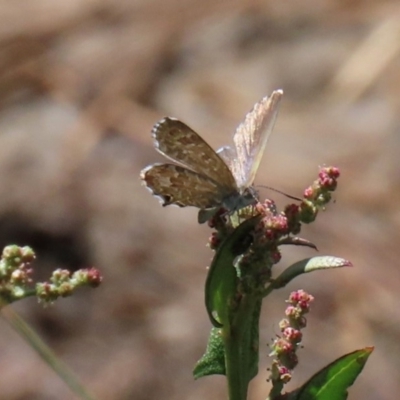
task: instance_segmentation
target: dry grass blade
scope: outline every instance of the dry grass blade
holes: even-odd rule
[[[95,398],[87,392],[86,388],[81,384],[73,373],[54,353],[21,317],[10,307],[3,307],[1,311],[2,316],[11,326],[14,330],[18,332],[21,336],[40,356],[56,373],[80,399],[87,400],[95,400]]]

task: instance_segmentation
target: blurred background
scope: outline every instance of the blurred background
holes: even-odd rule
[[[301,288],[315,295],[298,367],[288,390],[301,384],[320,368],[345,353],[370,345],[376,347],[362,375],[351,389],[349,399],[394,399],[400,391],[400,313],[396,308],[399,303],[400,273],[400,5],[398,1],[326,0],[283,1],[231,0],[104,0],[55,2],[48,0],[0,1],[0,244],[32,245],[37,252],[37,279],[47,279],[52,269],[98,266],[105,280],[98,290],[83,290],[45,310],[31,299],[14,306],[99,399],[226,399],[225,379],[217,376],[194,381],[190,371],[205,349],[210,325],[203,304],[203,285],[212,253],[206,246],[210,229],[197,224],[196,209],[163,208],[140,183],[139,170],[163,159],[153,148],[150,132],[153,124],[165,116],[176,116],[200,133],[215,148],[229,143],[236,126],[255,102],[278,87],[285,91],[280,113],[255,182],[299,196],[315,178],[321,165],[338,165],[342,173],[334,201],[312,226],[305,227],[301,235],[315,242],[321,253],[350,259],[355,267],[305,275],[270,297],[263,308],[259,376],[252,382],[250,400],[263,399],[267,394],[268,343],[277,334],[289,292]],[[0,399],[73,399],[71,392],[36,354],[4,321],[0,325],[1,364],[0,377]],[[309,248],[286,249],[275,273],[294,261],[315,255]],[[273,197],[281,207],[289,200],[262,188],[261,197]]]

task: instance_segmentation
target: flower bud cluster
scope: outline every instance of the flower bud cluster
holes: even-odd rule
[[[0,295],[3,300],[7,302],[11,302],[17,299],[24,297],[25,293],[32,281],[32,271],[31,264],[35,258],[35,254],[29,246],[21,247],[14,245],[9,245],[4,248],[0,262]]]
[[[252,243],[247,252],[241,256],[238,266],[241,272],[241,280],[251,289],[262,290],[270,280],[272,275],[271,268],[281,260],[281,253],[278,247],[283,244],[301,244],[316,247],[311,243],[296,236],[301,232],[302,223],[309,223],[315,220],[319,210],[327,204],[331,198],[331,192],[337,187],[337,180],[340,174],[337,167],[322,167],[319,172],[318,178],[310,187],[305,190],[303,200],[298,204],[290,204],[285,207],[283,212],[278,212],[273,200],[268,199],[261,203],[238,210],[234,214],[222,207],[208,222],[208,226],[215,229],[209,239],[210,249],[217,250],[222,242],[241,222],[256,215],[260,215],[260,221],[252,233]]]
[[[314,221],[319,210],[324,208],[324,207],[331,199],[331,193],[337,188],[337,180],[341,174],[337,167],[322,167],[319,172],[318,179],[309,187],[304,190],[304,199],[300,206],[299,213],[299,220],[305,223],[309,223]]]
[[[265,278],[269,276],[271,267],[279,262],[281,258],[281,253],[278,247],[280,239],[290,234],[289,226],[287,217],[282,213],[277,213],[275,204],[272,200],[268,199],[263,203],[257,203],[256,208],[257,212],[261,215],[261,219],[254,232],[253,244],[251,252],[242,260],[248,264],[258,264],[262,265],[269,270],[269,274],[265,274]]]
[[[72,295],[77,288],[81,286],[86,286],[95,287],[99,286],[102,280],[102,277],[97,269],[93,268],[81,269],[71,273],[71,271],[63,269],[54,270],[49,282],[36,283],[36,294],[40,302],[45,303],[52,303],[60,297],[66,297]]]
[[[337,185],[337,180],[340,175],[339,169],[335,167],[322,167],[319,172],[318,179],[309,187],[304,192],[304,198],[300,204],[288,204],[281,215],[277,213],[275,205],[272,200],[267,200],[262,204],[259,203],[256,207],[257,211],[263,216],[261,230],[263,230],[265,241],[276,241],[283,236],[292,235],[297,235],[301,229],[301,223],[309,223],[315,220],[319,210],[323,208],[331,199],[331,192],[335,190]]]
[[[36,283],[36,291],[33,287],[33,282],[32,278],[33,270],[30,265],[36,258],[34,251],[28,246],[22,247],[15,245],[9,245],[4,248],[0,261],[0,298],[3,303],[9,303],[27,297],[36,295],[40,301],[47,303],[51,303],[59,297],[65,297],[71,295],[76,288],[80,286],[85,286],[96,287],[102,282],[102,277],[97,269],[93,268],[79,270],[73,273],[67,270],[58,269],[53,272],[50,282]]]
[[[313,296],[307,293],[303,290],[299,290],[291,293],[287,301],[289,304],[285,311],[286,318],[279,323],[281,334],[273,342],[271,346],[272,350],[270,356],[276,357],[272,363],[270,378],[273,384],[284,384],[290,381],[292,370],[296,367],[298,360],[296,352],[302,340],[302,334],[301,329],[306,327],[306,321],[305,314],[309,312],[310,307],[310,303],[314,300]]]

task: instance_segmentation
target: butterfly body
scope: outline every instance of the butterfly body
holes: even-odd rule
[[[224,147],[217,152],[212,149],[199,135],[184,123],[174,118],[167,117],[158,122],[153,128],[152,133],[156,150],[175,163],[155,164],[150,166],[141,171],[141,179],[154,195],[160,197],[164,206],[174,204],[182,207],[187,206],[193,206],[202,210],[217,209],[223,207],[232,212],[240,209],[256,202],[254,192],[251,187],[269,135],[272,130],[278,110],[278,106],[283,93],[279,89],[263,99],[247,114],[243,123],[239,125],[234,135],[234,147]]]

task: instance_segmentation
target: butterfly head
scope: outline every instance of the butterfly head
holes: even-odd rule
[[[224,199],[223,204],[227,209],[234,212],[251,205],[255,205],[258,201],[258,194],[252,186],[248,188],[244,188],[241,192],[237,192],[229,196]]]

